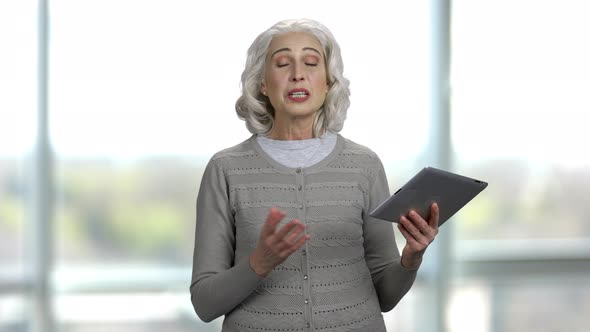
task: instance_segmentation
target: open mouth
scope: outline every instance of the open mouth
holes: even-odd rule
[[[289,99],[296,101],[303,101],[310,97],[310,92],[305,89],[294,89],[290,91],[289,91],[288,95]]]
[[[296,98],[302,98],[308,96],[308,93],[301,91],[297,92],[294,92],[289,94],[289,96]]]

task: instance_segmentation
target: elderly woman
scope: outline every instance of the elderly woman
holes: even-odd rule
[[[381,162],[374,152],[339,135],[349,104],[349,82],[343,76],[343,67],[339,47],[329,30],[318,22],[307,20],[286,20],[278,23],[258,36],[249,49],[245,69],[242,75],[242,95],[235,104],[237,112],[253,135],[242,143],[217,153],[210,160],[203,175],[197,201],[197,219],[192,281],[190,288],[193,306],[199,317],[207,322],[224,315],[223,331],[386,331],[381,313],[391,310],[410,289],[426,248],[434,239],[438,231],[438,207],[433,204],[428,222],[412,211],[400,220],[399,229],[407,241],[400,257],[395,241],[392,223],[373,219],[368,213],[389,196],[387,179]]]

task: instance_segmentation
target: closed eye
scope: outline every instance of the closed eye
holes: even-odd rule
[[[317,66],[317,63],[306,63],[307,66],[313,66],[313,67]]]

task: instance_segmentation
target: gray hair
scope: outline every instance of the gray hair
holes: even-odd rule
[[[248,50],[245,68],[241,77],[241,84],[242,94],[236,102],[236,111],[240,119],[245,120],[247,128],[251,133],[265,135],[269,133],[274,125],[274,110],[268,98],[262,94],[260,90],[264,75],[265,63],[269,45],[274,37],[289,32],[303,32],[310,33],[318,39],[323,48],[326,66],[329,89],[323,105],[316,113],[313,124],[313,136],[318,137],[327,130],[337,133],[342,129],[348,108],[350,104],[349,97],[350,93],[349,86],[349,80],[343,76],[343,64],[339,46],[331,32],[321,23],[308,19],[297,19],[293,20],[285,20],[277,23],[259,35],[254,41]]]

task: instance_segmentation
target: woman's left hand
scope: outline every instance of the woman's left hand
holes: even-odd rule
[[[430,209],[430,216],[427,223],[416,211],[410,211],[407,217],[402,215],[398,228],[405,238],[406,240],[406,244],[402,252],[401,262],[403,267],[407,269],[416,269],[421,263],[423,254],[428,246],[435,238],[438,233],[439,213],[439,208],[437,204],[433,203]]]

